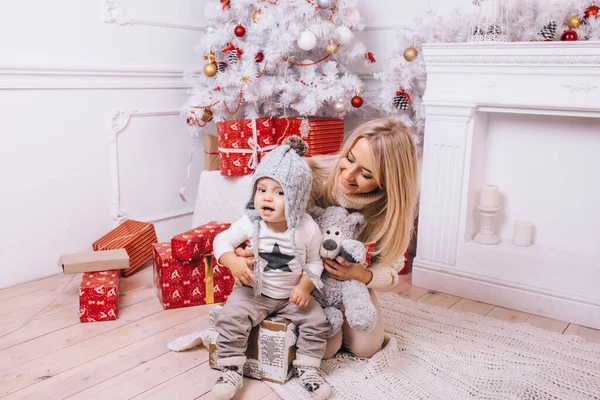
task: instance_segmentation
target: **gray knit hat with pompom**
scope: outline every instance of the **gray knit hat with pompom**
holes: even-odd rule
[[[292,247],[295,257],[304,271],[311,279],[318,289],[322,288],[323,284],[318,276],[307,268],[305,258],[301,256],[296,245],[296,232],[304,216],[309,199],[312,180],[312,172],[306,161],[301,157],[307,152],[307,145],[298,135],[291,135],[281,145],[265,155],[253,173],[251,198],[246,207],[246,214],[253,223],[254,228],[251,243],[256,261],[254,269],[255,281],[253,285],[255,296],[259,296],[262,290],[262,283],[261,274],[264,267],[264,261],[259,257],[258,250],[259,225],[260,219],[254,207],[254,197],[258,180],[266,177],[277,181],[283,189],[285,198],[285,214]]]

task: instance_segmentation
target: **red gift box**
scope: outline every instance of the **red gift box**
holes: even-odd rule
[[[171,239],[172,257],[178,260],[185,261],[192,261],[200,259],[205,253],[212,253],[213,247],[212,248],[213,241],[216,235],[230,227],[231,223],[223,223],[212,221],[176,236]]]
[[[263,155],[276,147],[275,132],[272,120],[267,118],[260,118],[260,119],[225,121],[217,122],[218,144],[221,166],[221,174],[225,176],[237,176],[246,175],[252,173]]]
[[[214,263],[212,254],[206,254],[199,260],[190,262],[173,259],[170,243],[159,243],[153,245],[154,269],[154,280],[158,293],[158,297],[164,309],[169,309],[208,304],[225,301],[233,289],[234,278],[226,267]]]
[[[87,272],[83,276],[79,291],[80,307],[80,322],[86,322],[106,321],[117,319],[118,300],[119,292],[119,270],[113,270],[109,271]]]
[[[318,154],[333,154],[339,151],[343,142],[344,134],[344,119],[310,118],[278,118],[274,120],[276,136],[276,144],[281,144],[283,140],[291,135],[297,135],[302,137],[304,141],[308,144],[307,157]]]
[[[93,250],[104,250],[125,249],[130,258],[129,263],[129,268],[122,270],[122,276],[129,276],[132,274],[144,264],[152,258],[152,244],[157,242],[156,232],[153,224],[134,220],[127,220],[103,236],[92,244]]]

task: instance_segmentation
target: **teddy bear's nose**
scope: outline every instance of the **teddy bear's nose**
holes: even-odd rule
[[[331,239],[326,239],[322,244],[322,245],[326,250],[331,251],[336,249],[337,247],[337,242]]]

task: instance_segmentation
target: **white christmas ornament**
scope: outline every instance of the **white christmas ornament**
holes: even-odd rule
[[[339,101],[334,104],[334,109],[337,113],[341,113],[345,112],[345,104],[341,101]]]
[[[353,38],[353,34],[351,30],[347,27],[345,26],[341,26],[336,29],[335,35],[336,33],[336,38],[338,43],[343,45],[347,44],[351,42]]]
[[[316,36],[311,32],[307,30],[306,30],[302,32],[301,33],[297,41],[298,47],[303,50],[308,51],[312,50],[316,46],[317,40]]]

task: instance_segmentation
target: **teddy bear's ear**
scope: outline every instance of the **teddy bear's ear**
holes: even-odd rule
[[[313,219],[318,220],[325,210],[326,209],[316,206],[314,206],[307,210],[307,212]]]
[[[355,232],[355,237],[358,237],[366,227],[366,221],[361,213],[355,212],[349,215],[347,220],[347,224],[353,227],[353,231]]]

